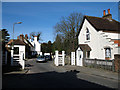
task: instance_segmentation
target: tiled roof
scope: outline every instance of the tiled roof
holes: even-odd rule
[[[22,41],[18,39],[17,39],[15,40],[14,41],[14,45],[24,45],[26,44]],[[13,41],[12,39],[12,41],[7,45],[11,45]]]
[[[115,33],[120,33],[120,22],[117,21],[113,19],[110,20],[110,19],[103,18],[90,16],[84,16],[83,21],[78,32],[77,36],[78,36],[83,25],[85,19],[87,19],[90,24],[98,31],[110,32]]]
[[[97,31],[104,30],[102,31],[106,31],[110,32],[108,31],[113,32],[120,32],[119,28],[120,30],[120,22],[117,21],[113,19],[108,19],[97,17],[89,16],[85,16],[86,19],[95,27]]]

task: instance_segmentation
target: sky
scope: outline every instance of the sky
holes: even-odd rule
[[[70,13],[76,12],[81,13],[84,15],[100,17],[104,16],[103,15],[103,10],[106,10],[106,13],[109,8],[113,18],[114,19],[118,21],[118,3],[116,2],[2,2],[2,28],[7,29],[9,34],[10,34],[12,40],[13,24],[16,22],[22,22],[22,24],[15,24],[15,29],[14,36],[16,39],[18,35],[23,34],[30,34],[30,32],[42,32],[42,37],[41,35],[42,40],[41,43],[46,42],[50,41],[49,40],[53,42],[55,37],[54,35],[54,31],[55,31],[53,27],[55,26],[57,22],[59,22],[62,16],[66,17],[70,15]]]

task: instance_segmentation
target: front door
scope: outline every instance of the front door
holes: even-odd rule
[[[83,51],[78,49],[76,55],[77,53],[77,57],[76,62],[77,66],[83,66]]]

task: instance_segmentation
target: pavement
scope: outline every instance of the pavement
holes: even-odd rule
[[[63,66],[57,66],[58,70],[60,68],[65,69],[65,71],[76,70],[86,74],[93,75],[101,77],[106,78],[117,80],[120,79],[118,77],[118,73],[116,72],[106,70],[93,68],[88,67],[84,67],[83,65],[83,67],[79,66],[67,65]],[[51,66],[55,66],[52,62]]]

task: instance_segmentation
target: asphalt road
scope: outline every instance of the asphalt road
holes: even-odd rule
[[[67,71],[61,66],[57,67],[52,64],[53,62],[54,61],[50,61],[43,63],[38,63],[34,60],[30,60],[26,62],[26,67],[30,69],[27,74],[14,74],[4,75],[3,78],[3,89],[6,88],[108,88],[117,88],[117,82],[114,80],[104,78],[97,76],[86,74],[87,73],[82,73],[78,71]]]

